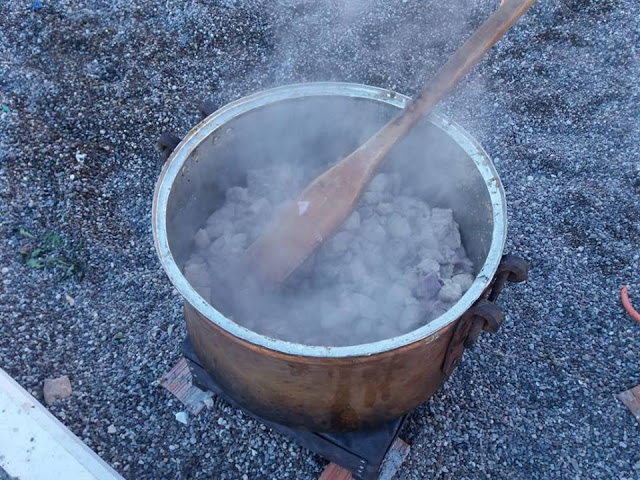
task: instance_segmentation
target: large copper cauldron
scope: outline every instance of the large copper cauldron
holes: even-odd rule
[[[429,115],[391,154],[384,166],[404,172],[408,179],[421,186],[421,193],[431,205],[451,208],[461,230],[463,245],[477,267],[475,283],[449,311],[424,326],[401,336],[369,344],[341,347],[307,346],[269,338],[242,327],[208,304],[188,283],[181,270],[191,251],[194,233],[221,202],[226,188],[243,184],[251,160],[270,161],[281,152],[301,145],[310,146],[307,161],[324,161],[346,155],[393,116],[409,99],[393,92],[368,86],[339,83],[313,83],[277,88],[240,99],[212,113],[186,135],[165,163],[156,188],[153,207],[153,229],[158,255],[170,279],[185,299],[185,320],[195,350],[206,371],[238,404],[259,416],[289,426],[318,431],[345,431],[375,426],[406,413],[428,399],[445,381],[465,350],[482,330],[495,332],[502,321],[501,311],[493,302],[504,282],[525,280],[527,265],[503,254],[506,230],[505,198],[501,182],[489,157],[472,137],[454,123],[437,114]],[[300,128],[306,124],[320,125],[315,129]]]

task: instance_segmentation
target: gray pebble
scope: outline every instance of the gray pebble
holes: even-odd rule
[[[452,264],[445,264],[447,263],[440,265],[440,278],[443,282],[448,280],[452,278],[454,268]]]

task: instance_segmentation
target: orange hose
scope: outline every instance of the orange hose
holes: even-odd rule
[[[626,311],[636,322],[640,323],[640,313],[637,312],[631,304],[628,297],[628,290],[626,285],[623,285],[620,293],[623,306]]]

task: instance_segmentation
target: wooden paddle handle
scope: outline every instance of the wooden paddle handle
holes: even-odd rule
[[[422,117],[430,112],[433,108],[482,58],[486,53],[517,21],[537,0],[505,0],[503,4],[490,16],[439,70],[433,78],[415,98],[393,119],[357,150],[366,150],[369,161],[373,160],[374,168],[383,160],[391,149],[415,124]]]

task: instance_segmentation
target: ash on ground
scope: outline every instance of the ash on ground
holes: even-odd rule
[[[194,251],[184,268],[185,276],[203,298],[215,306],[223,305],[228,298],[234,298],[229,307],[231,316],[237,323],[264,335],[297,343],[334,346],[368,343],[394,337],[416,329],[444,313],[460,299],[473,282],[473,264],[467,256],[451,209],[433,208],[401,184],[401,176],[396,173],[379,173],[370,183],[357,208],[334,235],[275,292],[259,291],[246,275],[229,275],[250,244],[256,240],[287,192],[294,195],[310,181],[310,174],[302,168],[292,166],[287,168],[261,168],[248,171],[246,188],[235,186],[227,190],[225,203],[210,216],[194,237]]]

